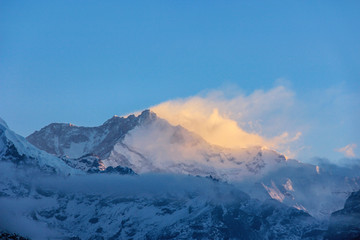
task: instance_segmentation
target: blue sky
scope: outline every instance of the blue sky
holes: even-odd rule
[[[303,135],[304,145],[311,146],[313,156],[340,157],[334,150],[349,144],[360,144],[359,136],[360,50],[360,1],[354,1],[105,1],[12,1],[2,0],[0,6],[0,115],[13,130],[25,136],[51,122],[71,122],[75,124],[89,126],[98,125],[115,114],[121,115],[155,105],[168,100],[193,96],[201,92],[232,86],[241,89],[242,94],[249,95],[258,90],[268,91],[281,84],[295,94],[296,109],[302,109],[297,116],[292,110],[293,117],[311,125],[312,130]]]

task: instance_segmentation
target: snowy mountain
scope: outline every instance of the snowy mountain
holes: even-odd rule
[[[27,137],[27,140],[35,146],[56,156],[77,159],[90,154],[96,156],[101,160],[100,165],[105,168],[110,166],[114,167],[119,166],[132,168],[136,173],[157,172],[178,173],[205,176],[211,176],[227,180],[241,179],[247,175],[253,175],[270,169],[277,163],[285,161],[285,157],[274,151],[258,147],[244,149],[235,151],[230,149],[226,149],[211,145],[197,135],[179,126],[172,126],[165,120],[157,117],[155,113],[145,109],[139,116],[131,115],[125,118],[115,116],[98,127],[79,127],[69,124],[51,124]]]
[[[250,179],[237,183],[239,188],[246,192],[257,199],[264,200],[270,197],[289,206],[304,210],[316,218],[324,220],[328,219],[331,213],[342,208],[346,199],[352,192],[360,189],[360,166],[347,167],[319,165],[305,164],[295,160],[287,160],[286,163],[281,164],[275,169],[264,174],[260,178],[254,179]]]
[[[318,221],[305,212],[284,205],[274,200],[270,200],[262,202],[251,198],[246,194],[231,185],[200,177],[168,175],[128,175],[90,174],[81,176],[70,176],[64,179],[54,176],[24,177],[18,180],[20,184],[28,183],[27,192],[19,194],[15,191],[10,195],[0,197],[0,229],[32,239],[320,239],[326,228]]]
[[[115,116],[108,120],[102,125],[98,127],[78,127],[71,124],[57,123],[53,123],[30,135],[26,139],[35,146],[49,153],[59,156],[67,156],[71,158],[79,158],[88,154],[94,154],[104,159],[109,155],[114,145],[119,141],[124,138],[125,135],[136,126],[150,120],[153,115],[150,111],[144,111],[141,115],[137,116],[131,115],[126,118]]]
[[[233,185],[210,178],[180,175],[152,174],[135,175],[128,172],[124,175],[114,174],[108,169],[117,169],[111,167],[106,169],[100,174],[58,174],[62,173],[79,173],[64,162],[73,159],[61,159],[36,149],[23,138],[17,135],[7,128],[2,120],[1,127],[0,195],[0,231],[3,236],[21,236],[31,239],[167,239],[171,238],[184,239],[226,239],[230,238],[243,239],[319,239],[326,229],[320,222],[303,211],[292,208],[273,200],[261,201],[253,199]],[[83,158],[95,156],[90,155]]]
[[[335,212],[331,215],[329,227],[324,238],[329,240],[344,239],[360,239],[360,191],[352,193],[346,201],[343,209]]]
[[[29,136],[27,140],[9,130],[5,122],[0,120],[0,231],[7,235],[15,233],[31,239],[322,239],[347,233],[347,229],[356,229],[351,223],[358,221],[357,195],[350,193],[360,189],[359,165],[348,168],[327,164],[311,165],[288,159],[274,151],[260,147],[233,150],[211,145],[197,135],[180,126],[174,126],[147,110],[136,116],[114,117],[98,127],[78,127],[68,124],[52,124]],[[342,219],[349,219],[348,224],[336,224]]]
[[[103,170],[108,167],[119,167],[131,169],[137,174],[152,173],[170,173],[209,177],[236,184],[243,190],[251,196],[263,201],[267,199],[275,199],[289,206],[303,210],[318,218],[327,219],[332,212],[340,209],[351,192],[360,189],[359,167],[351,169],[342,169],[336,166],[329,168],[307,164],[294,160],[288,160],[282,155],[272,150],[261,147],[256,147],[241,149],[228,149],[212,145],[197,135],[180,126],[173,126],[165,120],[160,118],[153,112],[145,110],[138,116],[131,115],[127,117],[113,117],[98,127],[78,127],[68,124],[51,124],[27,137],[30,142],[39,148],[62,157],[69,165],[82,170],[94,171],[94,167]],[[333,170],[338,170],[334,175]],[[93,160],[89,160],[90,154]]]
[[[1,161],[14,163],[18,168],[28,168],[33,167],[41,169],[44,172],[50,173],[67,174],[75,173],[79,171],[77,171],[70,167],[58,158],[50,154],[40,150],[35,147],[22,137],[16,134],[8,128],[7,124],[0,117],[0,159]]]

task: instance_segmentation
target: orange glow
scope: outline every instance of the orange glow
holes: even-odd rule
[[[301,132],[298,132],[295,137],[290,137],[288,133],[284,132],[279,135],[272,138],[267,138],[255,133],[251,133],[244,130],[238,125],[238,122],[225,115],[223,110],[221,113],[219,107],[224,106],[223,102],[219,104],[213,99],[198,97],[192,97],[187,99],[174,100],[165,102],[151,108],[159,117],[165,119],[172,125],[180,125],[189,130],[199,135],[209,143],[223,147],[230,148],[244,148],[254,146],[261,146],[276,149],[281,145],[297,140],[301,136]],[[239,115],[243,113],[236,113]]]

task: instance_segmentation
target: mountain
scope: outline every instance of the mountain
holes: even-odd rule
[[[113,147],[117,142],[122,140],[126,134],[136,126],[147,121],[150,121],[155,115],[149,111],[144,111],[141,115],[137,116],[131,115],[126,118],[115,116],[108,120],[102,125],[98,127],[78,127],[71,124],[57,123],[53,123],[30,135],[26,139],[35,146],[49,153],[59,156],[67,156],[71,158],[79,158],[88,154],[94,154],[98,156],[102,159],[108,157]]]
[[[50,154],[38,149],[29,143],[22,137],[10,130],[5,122],[0,117],[0,197],[6,197],[15,196],[24,197],[29,195],[30,184],[30,180],[40,175],[53,176],[60,176],[65,177],[71,175],[82,174],[81,172],[69,166],[60,159]]]
[[[22,137],[18,135],[9,129],[6,123],[0,117],[0,161],[5,162],[10,162],[14,164],[19,168],[37,168],[44,172],[50,173],[67,174],[76,173],[77,171],[70,167],[58,158],[44,151],[39,150]]]
[[[352,192],[360,189],[359,166],[346,167],[342,167],[335,165],[330,166],[306,164],[295,160],[288,160],[283,164],[279,164],[277,168],[267,172],[257,179],[250,179],[237,183],[239,188],[251,195],[253,197],[262,200],[264,200],[270,197],[289,206],[292,206],[298,209],[302,209],[318,219],[327,220],[332,212],[341,209],[346,199]]]
[[[329,227],[324,238],[328,240],[345,239],[351,240],[360,239],[360,191],[352,193],[346,201],[343,209],[342,209],[331,214],[330,222]]]
[[[231,185],[205,178],[189,176],[163,175],[131,175],[88,174],[80,176],[71,175],[64,179],[56,176],[38,176],[34,179],[24,178],[17,180],[27,182],[29,187],[26,195],[14,193],[9,196],[0,196],[0,230],[17,234],[32,239],[320,239],[326,229],[314,218],[303,211],[288,207],[274,200],[270,200],[262,202],[251,198],[246,194]]]
[[[81,174],[71,166],[72,159],[61,159],[37,149],[24,139],[8,129],[7,125],[1,120],[0,203],[0,231],[4,237],[17,237],[21,236],[31,239],[165,239],[173,238],[190,239],[226,239],[230,238],[253,239],[310,239],[319,238],[324,231],[322,225],[315,219],[303,211],[289,207],[273,200],[261,201],[253,199],[233,185],[222,182],[215,179],[181,175],[151,174],[134,175],[129,168],[124,175],[110,173],[126,168],[108,167],[100,174]],[[95,156],[89,155],[81,158],[91,158]]]
[[[259,147],[249,148],[236,151],[215,146],[209,144],[199,136],[179,126],[172,126],[165,120],[157,117],[155,113],[145,109],[139,116],[130,115],[126,117],[114,117],[106,121],[103,125],[96,127],[78,127],[71,124],[51,124],[25,138],[35,146],[54,155],[71,159],[78,159],[90,155],[97,156],[104,168],[121,166],[133,169],[136,173],[157,172],[166,172],[206,176],[212,175],[214,177],[229,180],[241,178],[247,175],[253,175],[272,168],[274,164],[285,161],[285,157],[273,151]]]
[[[35,146],[52,154],[59,156],[72,167],[91,172],[104,170],[109,167],[130,169],[138,174],[151,173],[167,173],[209,177],[238,185],[243,190],[252,197],[263,200],[274,199],[287,205],[305,211],[318,218],[327,219],[333,211],[340,210],[346,199],[352,192],[360,189],[359,168],[348,169],[335,166],[327,167],[305,164],[295,160],[287,159],[281,154],[261,146],[241,149],[228,149],[212,145],[194,133],[189,131],[181,126],[173,126],[165,120],[160,118],[153,112],[146,110],[137,116],[131,115],[127,117],[114,117],[106,121],[103,125],[96,127],[79,127],[69,124],[51,124],[32,134],[26,138]]]
[[[51,124],[28,137],[32,144],[9,129],[4,121],[0,120],[0,233],[15,234],[32,239],[259,239],[318,239],[348,236],[357,231],[358,213],[358,193],[350,194],[355,189],[359,189],[359,169],[325,165],[316,166],[289,159],[274,151],[261,147],[233,150],[211,145],[195,134],[180,126],[173,126],[150,111],[144,111],[138,116],[114,117],[98,127],[89,128],[63,124]],[[52,154],[39,150],[35,146],[45,149]],[[349,194],[344,208],[340,210]],[[330,226],[327,218],[331,215]]]

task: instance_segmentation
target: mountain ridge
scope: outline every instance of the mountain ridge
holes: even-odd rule
[[[233,150],[209,144],[203,138],[179,125],[173,126],[150,110],[146,110],[137,116],[131,115],[124,117],[113,116],[98,127],[79,127],[67,124],[51,124],[32,134],[26,138],[29,142],[41,149],[58,156],[76,159],[89,154],[96,154],[106,167],[126,166],[140,173],[151,171],[164,171],[165,165],[175,173],[187,172],[193,174],[191,168],[200,163],[203,169],[210,167],[206,175],[217,174],[215,168],[234,168],[255,174],[271,166],[273,161],[277,162],[286,161],[285,157],[277,152],[259,147]],[[193,159],[200,159],[195,164]],[[204,175],[197,171],[197,175]]]
[[[288,160],[271,150],[255,147],[234,152],[210,145],[190,132],[180,126],[173,126],[148,112],[142,120],[137,120],[140,124],[128,131],[121,140],[116,142],[108,157],[104,160],[93,154],[84,155],[79,158],[57,157],[38,149],[10,130],[0,120],[0,209],[3,214],[0,218],[0,231],[17,233],[25,237],[42,238],[79,239],[118,239],[125,238],[144,239],[175,238],[198,239],[208,238],[215,239],[322,239],[325,234],[331,234],[337,221],[333,216],[345,215],[357,210],[358,195],[351,195],[346,202],[344,211],[340,210],[344,205],[348,193],[359,188],[360,178],[357,169],[336,169],[332,166],[329,172],[321,167],[292,160]],[[37,233],[26,231],[17,225],[19,220],[36,229]],[[136,173],[115,155],[122,154],[131,166],[140,167]],[[137,159],[129,153],[142,155],[143,159]],[[331,213],[331,225],[327,229],[327,221]],[[106,123],[111,125],[119,120],[115,118]],[[236,178],[245,173],[245,178]],[[342,230],[346,232],[347,224]],[[68,174],[69,171],[77,174]],[[6,154],[7,149],[12,149]]]
[[[29,135],[26,139],[31,143],[37,147],[55,155],[60,156],[67,155],[72,158],[78,158],[88,154],[95,154],[104,158],[109,152],[111,147],[129,131],[141,122],[145,121],[147,118],[151,121],[151,114],[149,110],[145,110],[140,116],[130,115],[127,118],[115,116],[106,121],[102,125],[95,127],[88,127],[76,126],[71,124],[61,123],[52,123]],[[86,142],[92,141],[88,146],[80,146],[78,143]],[[66,136],[67,131],[73,134],[69,136]],[[53,139],[53,142],[49,142],[49,139]],[[75,146],[70,146],[72,142]],[[90,148],[91,152],[86,150]]]
[[[19,167],[25,167],[28,165],[38,167],[44,171],[51,173],[56,172],[62,174],[73,174],[77,172],[77,171],[70,167],[62,161],[54,156],[33,146],[33,145],[26,141],[26,139],[10,130],[5,122],[0,118],[0,159],[3,161],[11,162],[15,164]]]
[[[334,175],[331,171],[315,165],[302,163],[296,160],[288,159],[275,151],[258,146],[241,149],[228,149],[212,145],[194,133],[189,131],[181,126],[173,126],[165,120],[158,117],[152,112],[147,110],[136,116],[130,115],[126,118],[116,116],[106,121],[101,126],[112,126],[112,129],[116,129],[125,122],[131,122],[131,128],[125,125],[126,129],[110,135],[107,148],[108,152],[101,156],[97,155],[93,158],[71,157],[62,156],[63,160],[73,167],[91,172],[100,172],[110,167],[115,168],[129,168],[137,174],[155,173],[176,174],[209,177],[223,181],[237,184],[253,197],[263,201],[267,199],[275,199],[290,206],[307,211],[314,216],[323,219],[327,219],[333,211],[339,210],[350,193],[360,189],[360,179],[356,178],[357,170],[341,169]],[[54,145],[56,135],[44,139]],[[95,152],[89,148],[87,152],[81,152],[78,156]],[[74,134],[76,140],[77,131],[70,131],[61,134]],[[305,196],[313,196],[317,200],[312,200]],[[46,150],[41,144],[37,147]],[[110,133],[105,131],[104,138]],[[77,128],[69,126],[65,129]],[[312,188],[306,188],[308,184]]]

